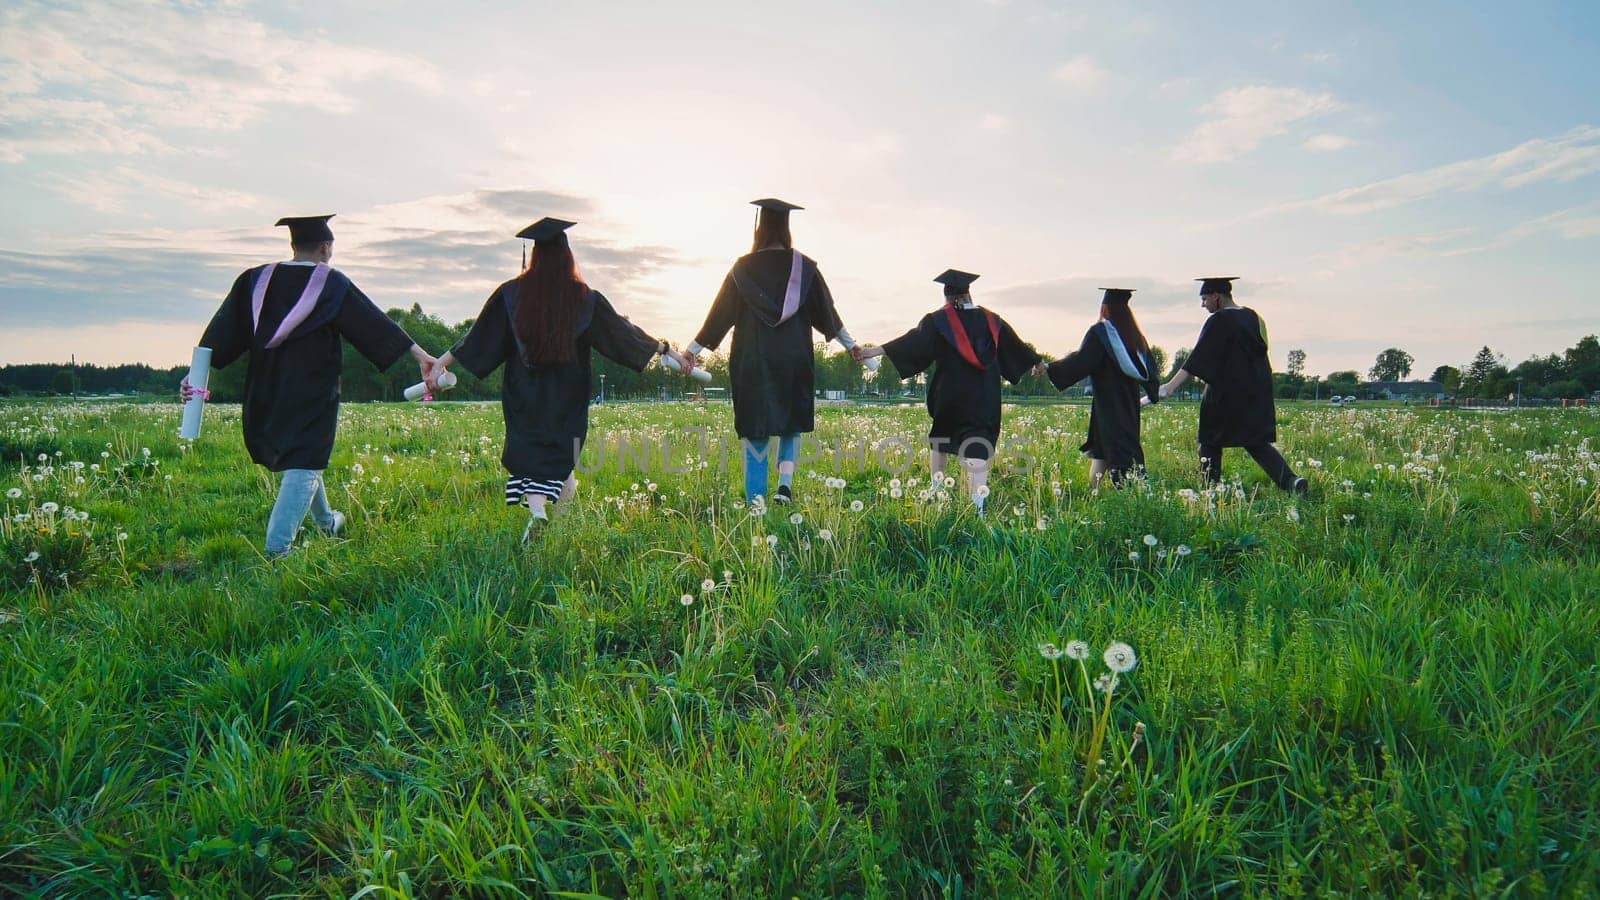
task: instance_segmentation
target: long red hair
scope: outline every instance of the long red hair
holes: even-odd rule
[[[576,327],[579,314],[589,289],[579,274],[570,246],[564,238],[535,245],[527,269],[519,276],[518,300],[513,329],[526,352],[525,365],[556,365],[570,363],[576,360]]]
[[[1149,354],[1149,345],[1128,304],[1119,302],[1110,304],[1102,303],[1100,319],[1109,321],[1115,328],[1131,356],[1136,356],[1140,353]]]

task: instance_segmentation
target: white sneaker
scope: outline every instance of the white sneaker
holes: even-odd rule
[[[346,522],[346,516],[341,512],[336,510],[331,512],[331,523],[326,526],[318,525],[319,529],[325,534],[331,536],[337,536],[342,534],[345,528]]]

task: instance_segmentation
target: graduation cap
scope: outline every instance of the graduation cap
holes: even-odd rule
[[[335,214],[328,215],[281,218],[275,223],[275,227],[287,226],[290,230],[291,244],[297,246],[313,245],[334,240],[333,234],[327,223]]]
[[[564,238],[565,231],[577,223],[549,217],[545,217],[533,223],[516,234],[518,238],[533,240],[537,244],[547,242],[557,238]]]
[[[953,269],[949,269],[932,280],[944,285],[944,296],[957,296],[967,293],[971,284],[981,276]]]
[[[787,223],[788,215],[791,211],[804,209],[805,208],[782,200],[771,198],[764,198],[751,201],[751,205],[759,206],[758,222],[764,218],[770,218]]]
[[[1131,296],[1135,289],[1108,288],[1099,288],[1104,292],[1103,303],[1108,304],[1119,303],[1126,304],[1131,301]]]
[[[1200,293],[1202,295],[1217,293],[1231,296],[1232,291],[1231,282],[1238,279],[1238,275],[1217,277],[1199,278],[1194,280],[1201,282]]]

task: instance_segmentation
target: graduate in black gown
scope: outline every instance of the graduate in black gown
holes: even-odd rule
[[[774,198],[752,201],[759,209],[751,253],[737,260],[725,279],[695,340],[686,347],[685,358],[692,364],[700,353],[717,348],[731,328],[733,337],[728,369],[737,431],[744,450],[745,498],[750,501],[767,494],[768,442],[778,436],[779,478],[775,501],[790,502],[799,434],[814,431],[814,385],[813,330],[855,353],[856,344],[844,328],[827,285],[815,261],[793,249],[788,215],[801,207]]]
[[[335,534],[343,529],[344,516],[329,506],[321,476],[328,463],[336,431],[344,340],[383,371],[409,352],[425,376],[434,360],[342,273],[331,267],[333,237],[327,216],[282,218],[275,224],[289,227],[293,260],[254,267],[240,274],[199,342],[212,350],[211,365],[220,369],[248,353],[242,408],[245,445],[254,461],[281,476],[279,493],[267,525],[266,550],[271,557],[286,554],[309,510],[318,529]],[[190,393],[186,378],[180,392],[186,401]]]
[[[1237,305],[1232,298],[1232,277],[1199,278],[1202,305],[1210,314],[1187,361],[1161,389],[1163,399],[1178,390],[1192,375],[1207,383],[1201,401],[1198,436],[1199,454],[1204,476],[1210,483],[1222,479],[1222,450],[1226,447],[1243,447],[1278,487],[1296,493],[1305,493],[1308,482],[1295,474],[1273,444],[1277,437],[1272,377],[1265,323],[1254,310]]]
[[[504,491],[507,505],[526,505],[530,512],[529,526],[547,519],[546,503],[570,498],[575,490],[574,467],[587,436],[589,407],[592,394],[591,351],[640,372],[661,353],[681,364],[685,361],[664,342],[652,337],[617,312],[607,299],[582,281],[565,231],[576,223],[545,217],[517,234],[534,242],[534,250],[523,273],[495,288],[468,333],[439,358],[427,378],[429,390],[438,390],[438,377],[456,361],[481,379],[503,364],[502,409],[506,432],[502,462],[509,475]]]
[[[930,465],[935,483],[943,479],[947,456],[955,454],[966,471],[968,491],[981,516],[984,506],[990,462],[998,442],[1001,428],[1001,378],[1014,383],[1030,373],[1040,374],[1042,357],[1018,337],[1009,324],[992,312],[973,304],[969,286],[980,276],[949,269],[933,280],[943,285],[945,304],[941,309],[924,316],[917,326],[903,335],[882,345],[862,348],[862,359],[886,354],[902,380],[934,367],[927,391],[927,406],[932,422],[929,434]]]
[[[1062,391],[1088,376],[1094,389],[1087,439],[1080,449],[1091,459],[1091,486],[1098,486],[1103,476],[1109,473],[1113,486],[1121,486],[1126,477],[1144,468],[1145,460],[1140,439],[1140,406],[1145,402],[1158,401],[1159,382],[1147,342],[1130,309],[1131,289],[1104,289],[1099,321],[1086,332],[1079,350],[1047,366],[1047,373],[1056,388]]]

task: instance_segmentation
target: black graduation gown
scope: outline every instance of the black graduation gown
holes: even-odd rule
[[[1198,441],[1202,446],[1225,447],[1244,447],[1273,442],[1277,439],[1271,366],[1267,355],[1268,345],[1265,326],[1257,313],[1248,307],[1223,308],[1211,315],[1203,327],[1195,346],[1183,368],[1206,383],[1200,407]]]
[[[1001,377],[1016,384],[1042,357],[1022,342],[1008,323],[996,316],[999,346],[994,344],[984,309],[969,306],[956,312],[982,369],[974,367],[961,356],[948,329],[948,318],[943,309],[925,316],[915,328],[883,345],[884,352],[902,378],[909,378],[934,366],[927,394],[927,407],[932,420],[929,438],[935,449],[985,460],[998,442],[1001,425]]]
[[[814,431],[814,366],[812,328],[831,341],[843,327],[829,290],[814,260],[802,256],[801,302],[799,312],[778,325],[792,264],[792,251],[773,248],[749,254],[735,262],[716,297],[695,342],[707,349],[716,349],[731,327],[733,335],[729,364],[730,385],[735,415],[735,430],[740,438],[753,439]]]
[[[1101,322],[1086,331],[1079,350],[1049,365],[1046,372],[1057,390],[1064,390],[1086,377],[1090,378],[1093,394],[1087,439],[1080,449],[1094,459],[1103,460],[1111,469],[1128,469],[1145,464],[1140,437],[1140,393],[1142,389],[1153,403],[1159,399],[1158,384],[1153,372],[1145,381],[1137,381],[1125,374],[1107,345],[1109,335]]]
[[[471,329],[449,352],[468,370],[481,379],[505,363],[501,404],[507,434],[501,460],[511,477],[545,481],[562,481],[572,472],[587,435],[591,385],[591,350],[638,372],[653,360],[660,342],[617,313],[602,293],[591,290],[577,324],[575,361],[566,364],[531,366],[525,362],[513,329],[519,279],[511,279],[492,292]]]
[[[203,334],[199,345],[213,349],[211,366],[222,369],[242,355],[249,353],[242,408],[244,440],[253,461],[275,472],[291,469],[324,469],[328,465],[337,426],[343,338],[380,370],[388,369],[411,347],[413,340],[340,272],[331,270],[313,312],[278,346],[268,350],[265,346],[309,283],[314,266],[279,263],[267,286],[258,329],[252,324],[252,292],[264,265],[242,272]]]

